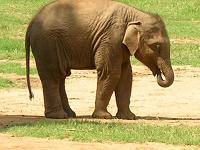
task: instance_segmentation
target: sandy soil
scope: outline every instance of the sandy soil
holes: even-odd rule
[[[104,121],[113,122],[135,123],[142,122],[156,124],[181,124],[200,125],[200,68],[193,68],[188,66],[182,67],[174,66],[175,75],[176,75],[174,84],[168,88],[162,88],[158,86],[155,79],[147,68],[143,67],[137,67],[133,66],[133,85],[131,101],[131,109],[139,118],[135,121],[127,121],[115,119],[111,120],[101,120]],[[32,77],[33,88],[35,99],[29,102],[27,89],[8,89],[0,90],[0,128],[16,122],[29,122],[38,120],[42,118],[44,110],[43,105],[43,99],[40,81],[39,81],[38,77]],[[162,150],[196,149],[200,149],[200,147],[190,146],[175,146],[155,143],[135,144],[124,144],[108,143],[104,144],[94,143],[80,143],[63,140],[53,140],[29,138],[18,138],[0,134],[0,150],[9,149],[26,149],[31,145],[32,149],[65,149],[69,148],[76,149],[114,149],[116,150],[120,148],[127,149],[134,149],[141,150],[146,149],[159,150],[164,149]],[[96,86],[96,71],[73,71],[72,76],[66,80],[66,87],[70,104],[80,119],[94,120],[91,117],[94,107],[94,103]],[[114,95],[111,99],[108,109],[114,116],[116,112],[116,105]],[[26,77],[21,77],[13,76],[13,79],[18,80],[24,80]]]
[[[134,144],[128,143],[129,144],[111,143],[103,143],[105,144],[97,143],[83,143],[73,142],[65,140],[55,140],[43,139],[22,137],[18,138],[0,134],[0,141],[1,141],[0,145],[0,149],[3,150],[65,150],[69,149],[74,150],[196,150],[200,149],[200,148],[193,146],[176,146],[163,144],[157,143]]]

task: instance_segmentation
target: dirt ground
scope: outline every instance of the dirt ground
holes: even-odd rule
[[[170,88],[162,88],[157,85],[155,77],[153,77],[148,69],[144,67],[137,67],[133,66],[133,85],[130,109],[136,114],[138,119],[134,121],[127,121],[115,119],[109,120],[101,120],[104,121],[113,122],[136,123],[141,122],[155,124],[181,124],[200,125],[200,68],[193,68],[188,66],[180,67],[179,66],[173,67],[175,72],[175,82]],[[155,143],[133,144],[107,143],[103,144],[97,143],[83,143],[73,142],[66,140],[48,140],[50,139],[22,138],[14,137],[7,135],[0,134],[0,150],[9,149],[21,150],[24,149],[41,149],[45,150],[58,149],[65,149],[70,148],[74,150],[85,149],[92,149],[96,150],[105,149],[128,149],[143,150],[147,149],[154,150],[175,150],[200,149],[200,147],[190,146],[177,146]],[[0,90],[0,127],[3,127],[13,123],[22,122],[29,122],[38,120],[43,118],[44,112],[42,91],[40,82],[37,76],[33,76],[31,80],[35,97],[32,101],[29,101],[27,89],[8,89]],[[96,85],[96,71],[73,71],[71,77],[66,79],[66,88],[70,104],[72,108],[77,114],[79,119],[85,119],[92,120],[91,115],[94,109],[94,104]],[[117,110],[116,107],[115,99],[114,95],[111,99],[108,109],[114,116]],[[25,80],[25,77],[12,76],[14,80]]]

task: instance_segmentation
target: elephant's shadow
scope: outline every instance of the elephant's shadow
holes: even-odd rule
[[[36,122],[40,120],[44,120],[45,118],[44,116],[40,116],[22,115],[0,115],[0,128],[5,128],[11,125],[19,124],[23,123],[24,124],[28,123],[32,123]],[[150,121],[169,121],[189,121],[193,122],[195,121],[200,122],[200,118],[190,118],[172,117],[166,117],[148,116],[138,116],[137,115],[136,120],[128,120],[130,121],[123,120],[124,123],[134,123],[137,121],[143,120]],[[96,119],[92,118],[92,116],[88,115],[81,115],[83,116],[78,116],[75,118],[69,120],[73,120],[85,121],[108,122],[120,122],[121,120],[115,118],[113,119],[108,120]],[[56,121],[62,121],[65,119],[60,119]],[[50,119],[48,120],[53,120],[55,121],[57,119]]]
[[[108,120],[107,121],[105,120],[103,121],[110,122],[119,122],[121,121],[127,123],[125,122],[132,123],[130,122],[134,123],[140,121],[148,121],[150,124],[150,121],[166,121],[170,122],[171,121],[173,122],[178,121],[176,122],[181,121],[179,122],[184,121],[189,122],[189,121],[193,122],[196,121],[200,123],[200,118],[196,117],[192,118],[193,117],[166,117],[150,116],[136,116],[136,120],[127,120],[117,119],[115,116],[114,119]],[[77,119],[92,120],[97,121],[101,119],[97,119],[91,118],[93,117],[88,115],[84,115],[82,116],[77,116]]]
[[[135,119],[140,120],[170,120],[168,121],[173,120],[182,121],[180,120],[185,121],[183,120],[187,121],[191,121],[189,120],[193,121],[191,120],[196,121],[194,120],[198,121],[199,120],[200,122],[200,118],[185,117],[165,117],[151,116],[137,116],[137,118]]]
[[[44,119],[44,116],[38,116],[22,115],[0,115],[0,128],[8,127],[8,126],[17,124],[26,123],[33,123],[40,120]]]

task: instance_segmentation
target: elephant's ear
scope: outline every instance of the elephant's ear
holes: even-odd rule
[[[129,50],[131,55],[134,55],[139,46],[139,38],[140,40],[138,29],[138,25],[142,24],[139,22],[132,22],[128,24],[124,37],[123,42],[123,44],[125,44]]]

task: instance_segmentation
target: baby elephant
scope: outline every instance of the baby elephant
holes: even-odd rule
[[[95,109],[92,115],[95,118],[102,118],[109,119],[113,116],[106,110],[112,94],[114,91],[118,110],[116,117],[122,119],[135,119],[135,115],[129,109],[132,84],[132,72],[130,60],[130,56],[133,55],[151,70],[153,75],[157,77],[157,83],[163,87],[168,87],[174,82],[174,75],[170,60],[170,41],[164,23],[161,18],[157,15],[144,12],[124,4],[110,0],[57,0],[43,7],[32,20],[27,29],[25,42],[26,52],[27,81],[30,97],[33,97],[30,84],[29,71],[30,46],[35,59],[37,68],[42,85],[44,97],[45,115],[48,118],[57,118],[62,119],[76,116],[75,112],[70,108],[65,88],[65,78],[71,74],[71,69],[97,69],[97,83]],[[163,73],[165,79],[161,78]]]

